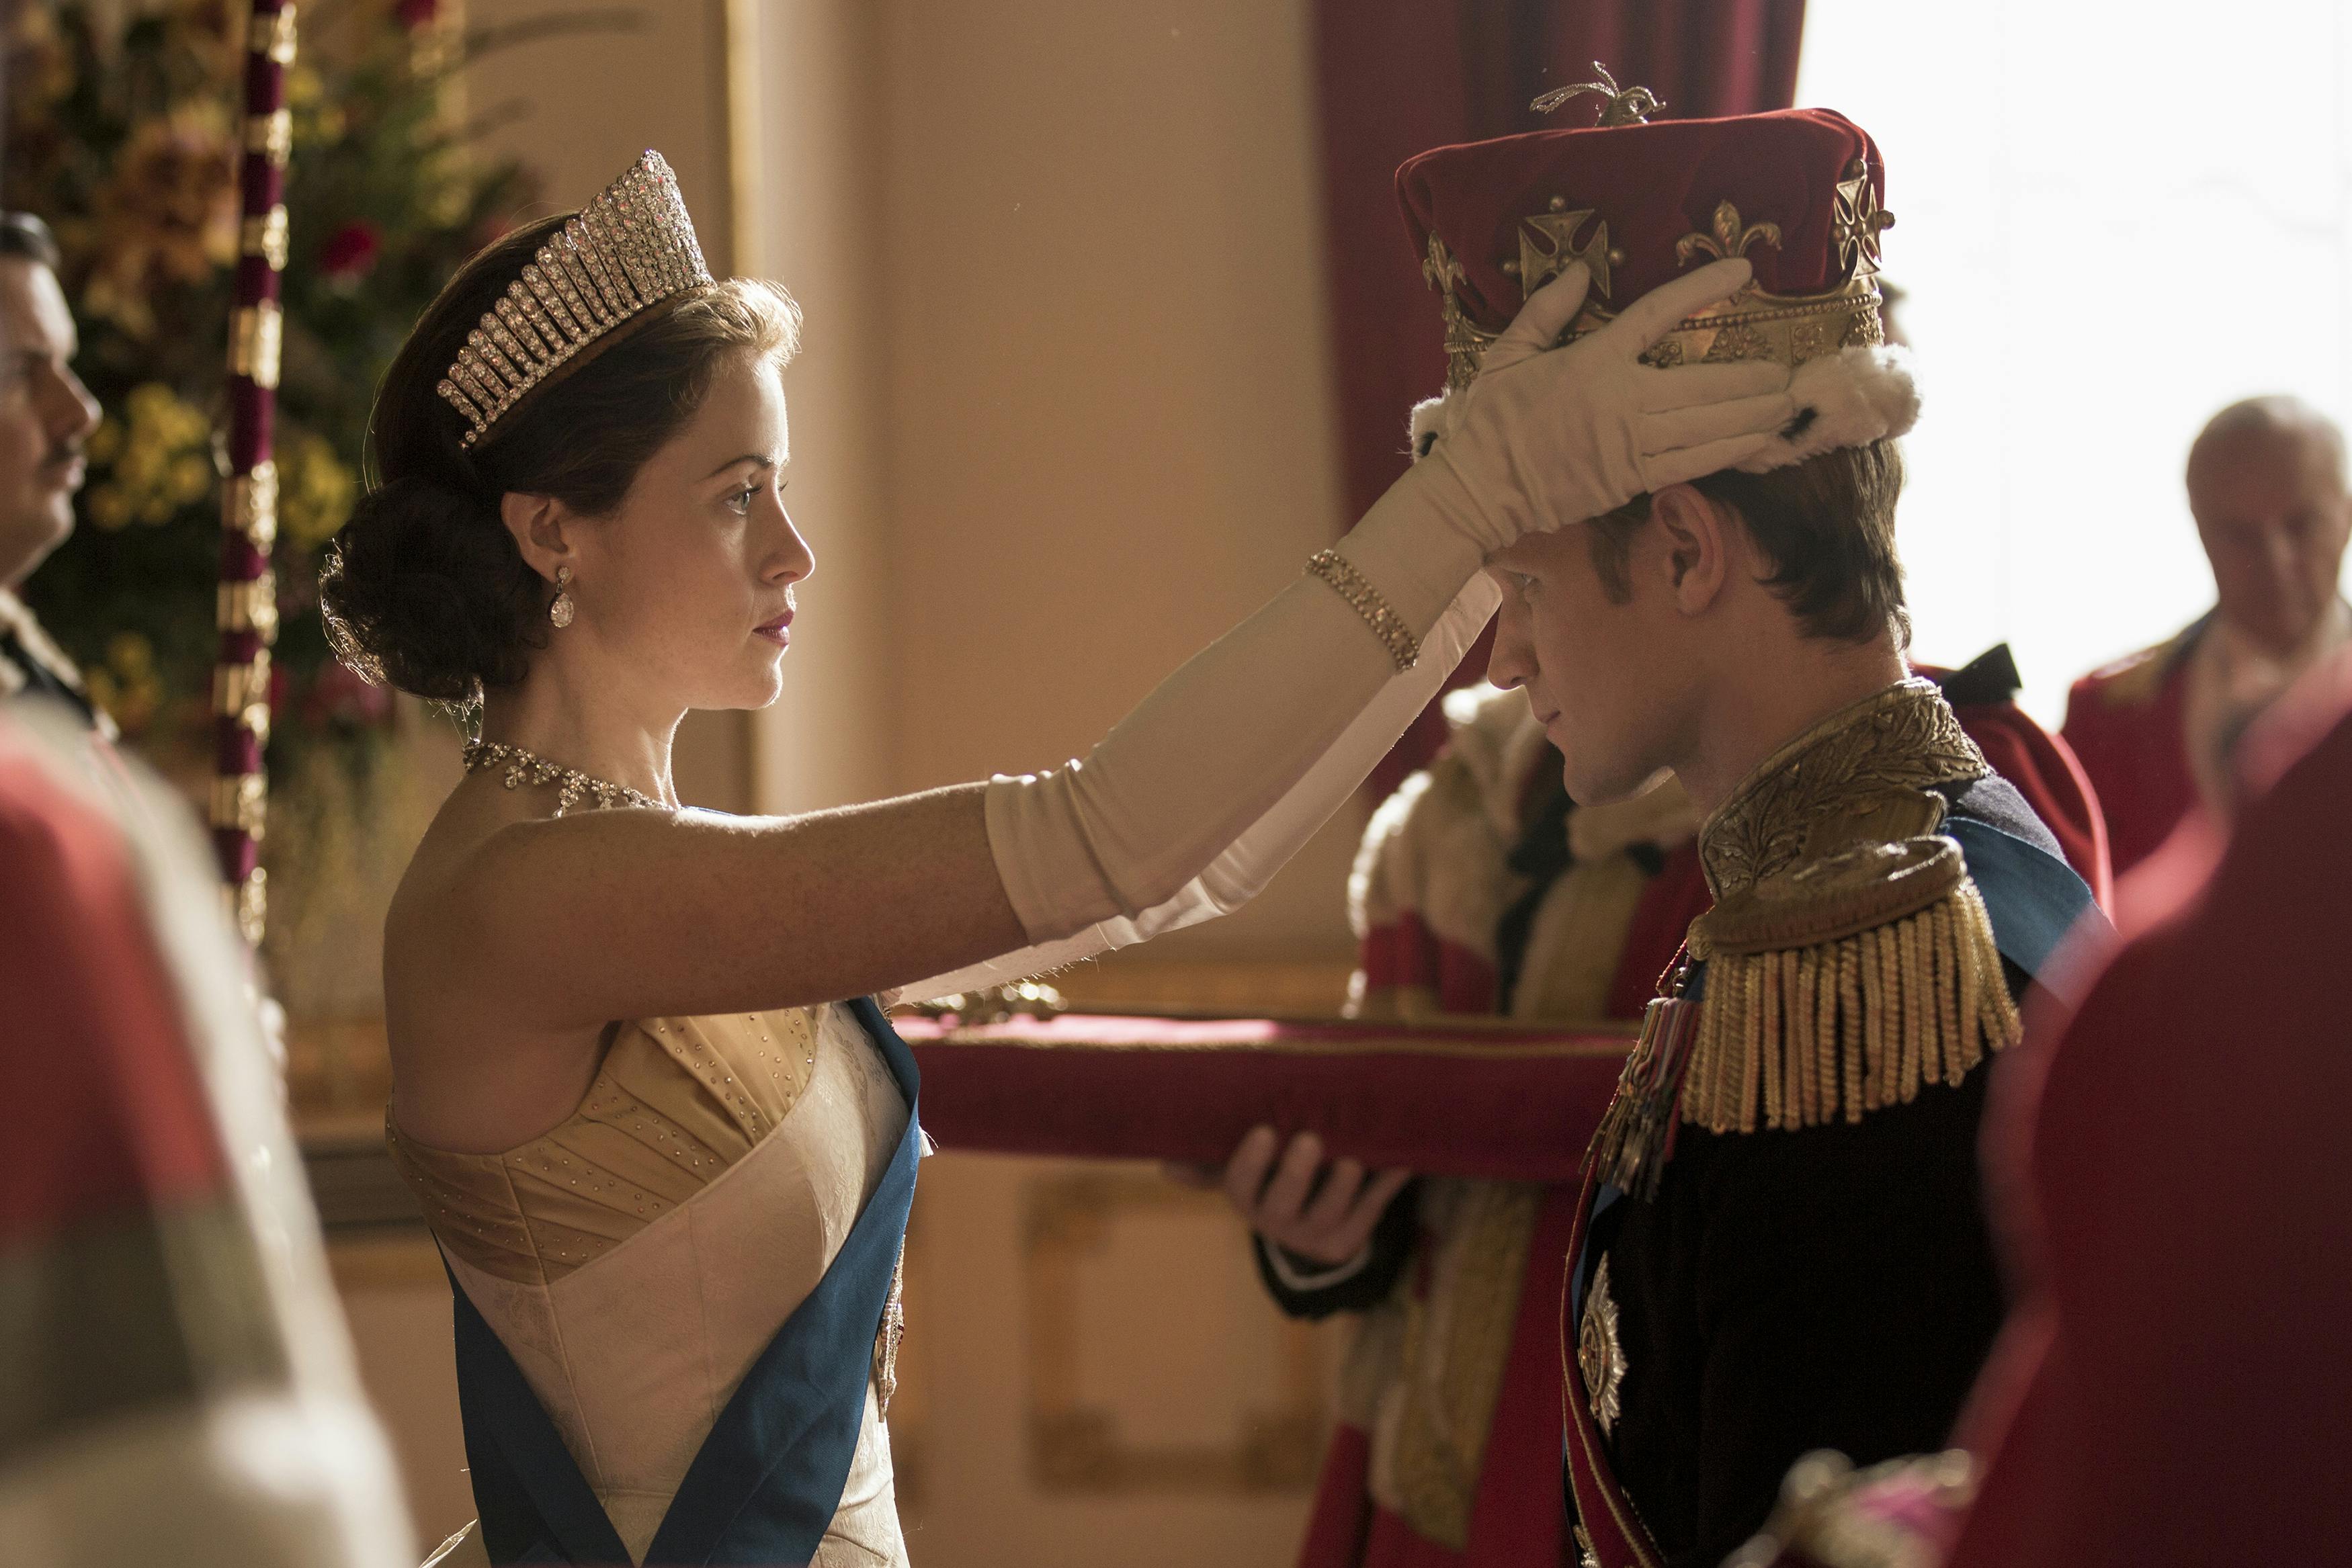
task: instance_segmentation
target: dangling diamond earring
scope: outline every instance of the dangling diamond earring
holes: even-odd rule
[[[549,609],[549,617],[553,626],[559,629],[567,627],[572,622],[576,606],[568,593],[568,586],[572,575],[569,565],[559,565],[554,581],[558,591]]]

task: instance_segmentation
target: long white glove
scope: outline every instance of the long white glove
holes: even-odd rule
[[[1718,263],[1642,298],[1612,324],[1561,350],[1545,351],[1582,304],[1586,275],[1575,267],[1529,300],[1436,451],[1401,478],[1338,547],[1423,644],[1418,665],[1403,674],[1351,607],[1322,580],[1302,578],[1164,681],[1083,760],[1046,774],[992,779],[985,805],[992,849],[1009,899],[1036,947],[908,988],[914,998],[1041,970],[1224,912],[1251,896],[1356,787],[1443,682],[1494,610],[1497,593],[1479,574],[1486,557],[1530,530],[1584,521],[1651,488],[1727,467],[1758,449],[1790,419],[1786,368],[1761,362],[1655,370],[1637,357],[1686,314],[1728,297],[1748,280],[1747,262]]]
[[[1009,894],[1036,945],[902,989],[904,998],[919,1000],[1025,978],[1231,913],[1254,897],[1354,791],[1440,688],[1500,603],[1499,589],[1482,573],[1472,580],[1422,643],[1422,657],[1412,671],[1400,674],[1352,612],[1341,635],[1371,646],[1389,675],[1344,730],[1269,809],[1241,830],[1225,847],[1172,894],[1130,914],[1111,914],[1055,940],[1034,909],[1054,907],[1055,890],[1041,884],[1050,875],[1047,847],[1065,837],[1055,826],[1068,805],[1031,806],[1029,798],[1076,776],[1099,775],[1103,747],[1097,746],[1094,760],[1047,776],[993,779],[987,802],[992,847]],[[1097,877],[1091,859],[1067,869],[1084,881]],[[1319,582],[1294,585],[1333,601],[1339,597]],[[1112,733],[1117,736],[1134,724],[1140,708]],[[1041,874],[1028,877],[1018,869],[1034,865]],[[1202,747],[1231,745],[1229,737]]]

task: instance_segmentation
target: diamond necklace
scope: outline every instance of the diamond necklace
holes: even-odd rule
[[[625,806],[667,810],[663,803],[632,788],[601,779],[547,760],[524,748],[496,742],[476,740],[466,743],[461,755],[465,771],[468,774],[501,765],[507,769],[503,787],[512,790],[526,783],[560,786],[555,816],[560,818],[584,798],[593,798],[598,809]]]

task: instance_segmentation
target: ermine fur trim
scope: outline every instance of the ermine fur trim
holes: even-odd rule
[[[1446,429],[1448,404],[1456,394],[1448,393],[1426,399],[1415,404],[1409,416],[1410,451],[1413,462],[1418,463],[1425,456]]]
[[[1763,473],[1791,465],[1832,451],[1860,446],[1907,433],[1916,423],[1921,404],[1909,350],[1894,346],[1848,348],[1799,366],[1790,381],[1790,394],[1800,407],[1801,430],[1774,441],[1738,467],[1747,473]]]

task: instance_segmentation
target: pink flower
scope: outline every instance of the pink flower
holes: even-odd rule
[[[392,713],[392,693],[373,685],[335,661],[323,665],[301,705],[303,720],[314,726],[334,724],[362,729],[386,721]]]
[[[321,246],[318,265],[324,277],[334,283],[354,283],[364,277],[374,267],[383,246],[380,229],[365,220],[355,220],[336,230]]]
[[[439,19],[440,0],[398,0],[395,9],[395,15],[402,25],[413,30],[432,25]]]

